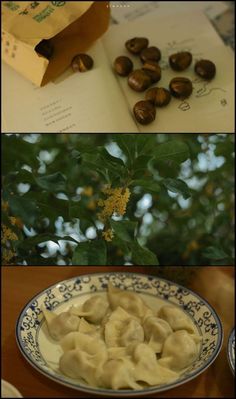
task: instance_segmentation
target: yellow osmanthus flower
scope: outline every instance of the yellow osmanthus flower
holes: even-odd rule
[[[11,265],[13,258],[17,255],[11,247],[11,242],[13,241],[17,241],[18,237],[14,231],[9,227],[3,224],[2,227],[2,231],[1,242],[2,244],[8,246],[2,249],[2,261],[3,265]],[[12,225],[16,225],[18,222],[18,218],[10,217],[10,222],[11,220]]]
[[[22,229],[23,228],[23,224],[20,218],[16,218],[11,216],[9,218],[11,222],[11,224],[16,226]]]
[[[93,195],[93,187],[89,186],[86,187],[85,186],[81,194],[85,196],[90,197]]]
[[[111,242],[114,236],[114,234],[112,230],[110,229],[107,230],[102,233],[102,235],[105,241],[110,242]]]
[[[16,255],[12,250],[5,248],[3,248],[2,253],[2,262],[3,266],[5,265],[9,265],[14,264],[12,263],[13,259]]]
[[[194,251],[195,251],[200,248],[200,247],[199,243],[195,240],[192,240],[187,246],[185,251],[182,256],[183,259],[187,259],[193,250]]]
[[[6,212],[8,211],[9,207],[9,205],[7,201],[2,201],[2,210]]]
[[[16,253],[14,247],[13,242],[18,240],[19,238],[17,234],[13,229],[11,226],[15,226],[19,229],[23,229],[23,223],[21,219],[17,217],[11,216],[8,215],[8,219],[11,225],[9,226],[2,224],[1,229],[1,233],[2,255],[2,264],[5,265],[9,265],[14,264],[14,258],[16,257]],[[3,201],[2,204],[2,209],[6,212],[8,213],[9,208],[9,204],[8,203]]]
[[[131,194],[129,189],[120,187],[121,188],[111,188],[108,186],[109,187],[105,187],[102,191],[107,197],[106,199],[102,200],[103,199],[98,200],[98,206],[99,206],[104,209],[98,214],[99,221],[106,222],[107,219],[115,213],[119,215],[119,216],[123,216],[125,214],[127,205],[128,202]]]
[[[97,207],[97,202],[95,200],[91,199],[87,204],[87,209],[91,210],[95,210]]]
[[[7,226],[3,224],[2,227],[2,236],[1,240],[3,244],[5,244],[9,241],[14,241],[18,240],[18,236]]]

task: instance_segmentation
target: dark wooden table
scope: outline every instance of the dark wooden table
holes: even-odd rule
[[[19,351],[15,339],[15,326],[16,320],[23,306],[36,294],[50,285],[65,279],[78,275],[97,272],[111,272],[111,267],[32,267],[10,266],[2,268],[2,378],[15,385],[24,397],[56,398],[97,397],[67,388],[52,381],[39,373],[27,363]],[[155,398],[183,398],[210,397],[225,398],[234,397],[234,379],[228,365],[226,354],[226,346],[229,332],[234,325],[234,268],[212,267],[200,267],[189,286],[206,299],[215,308],[222,320],[224,326],[225,336],[222,351],[214,363],[203,373],[195,379],[181,386],[159,394],[149,395]],[[128,271],[155,274],[155,268],[129,267],[112,267],[112,271]]]

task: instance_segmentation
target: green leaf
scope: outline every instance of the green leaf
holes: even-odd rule
[[[185,182],[179,179],[175,179],[167,178],[169,179],[164,179],[162,182],[163,184],[169,191],[180,194],[185,198],[183,199],[188,199],[191,195],[189,188]]]
[[[125,165],[122,159],[112,156],[106,149],[102,147],[98,147],[98,150],[101,156],[104,160],[114,164],[116,164],[120,166],[124,167]]]
[[[156,137],[156,135],[152,134],[135,134],[137,145],[137,150],[138,154],[151,154],[153,149],[157,144]]]
[[[102,147],[98,147],[96,150],[96,153],[86,153],[82,155],[83,163],[86,166],[100,174],[107,180],[108,175],[111,182],[117,177],[122,177],[126,169],[126,168],[121,159],[113,157]]]
[[[131,166],[135,158],[136,152],[136,142],[135,135],[129,134],[116,134],[114,138],[114,140],[118,145],[122,151],[126,156],[128,160],[128,164]]]
[[[139,179],[141,180],[134,180],[131,184],[132,187],[137,187],[137,186],[141,187],[147,192],[155,193],[159,193],[160,191],[160,186],[157,182],[152,179],[147,179],[143,180]]]
[[[133,171],[133,178],[137,178],[145,176],[149,173],[148,166],[151,159],[151,157],[146,155],[142,155],[135,159],[135,160],[132,167]]]
[[[78,142],[80,143],[77,143],[76,147],[80,154],[92,152],[91,153],[95,152],[94,151],[94,146],[91,145],[86,143]]]
[[[9,205],[13,215],[18,217],[22,220],[24,224],[28,226],[32,225],[35,221],[37,216],[38,216],[39,210],[36,202],[28,199],[23,196],[10,195],[8,199]]]
[[[36,254],[37,255],[32,254],[31,256],[23,256],[23,260],[27,262],[27,265],[32,266],[49,266],[47,265],[53,266],[57,266],[57,258],[55,257],[47,257],[45,258]]]
[[[61,172],[57,172],[55,173],[50,175],[42,176],[35,178],[35,180],[38,185],[39,186],[45,190],[51,192],[57,192],[66,191],[66,180],[64,176],[63,176]]]
[[[69,204],[68,200],[64,200],[56,198],[52,198],[47,201],[47,198],[43,201],[39,199],[37,202],[37,204],[39,207],[41,211],[43,216],[47,217],[52,221],[54,222],[59,216],[63,216],[64,222],[69,221],[70,221],[69,212]]]
[[[127,221],[126,220],[122,221],[117,221],[111,220],[110,222],[111,226],[115,233],[118,237],[119,238],[124,241],[129,242],[133,241],[136,227],[137,227],[137,222]]]
[[[132,261],[133,261],[135,265],[159,265],[158,259],[157,258],[155,254],[146,248],[142,247],[138,242],[139,241],[134,241],[130,246],[132,254]]]
[[[36,156],[37,147],[33,144],[26,141],[21,137],[14,135],[8,136],[4,134],[1,138],[2,146],[2,154],[5,156],[2,156],[2,172],[3,174],[7,173],[12,170],[16,170],[16,165],[18,169],[24,164],[28,165],[36,169],[39,165],[39,161]]]
[[[124,174],[127,169],[126,166],[121,159],[114,157],[108,153],[106,149],[101,147],[98,147],[99,154],[101,159],[100,164],[105,166],[108,172],[111,181],[118,177],[120,179]]]
[[[154,159],[152,159],[150,163],[150,169],[153,171],[154,168],[154,173],[158,172],[159,176],[160,176],[163,178],[177,178],[180,172],[181,165],[173,160],[167,159],[162,161]]]
[[[93,219],[92,216],[91,211],[88,210],[81,206],[81,202],[80,201],[78,202],[70,201],[69,206],[69,217],[72,218],[76,218],[80,220],[84,220],[85,219],[93,223]]]
[[[30,190],[25,194],[24,193],[24,198],[29,199],[27,200],[32,200],[36,203],[39,210],[39,213],[42,218],[46,217],[49,218],[50,222],[54,223],[55,220],[60,216],[62,216],[65,222],[72,220],[69,216],[69,201],[56,198],[54,194],[44,191],[40,191],[42,192]]]
[[[207,258],[217,260],[225,259],[229,257],[228,256],[224,251],[224,250],[218,247],[210,246],[204,250],[203,255]]]
[[[128,244],[129,246],[129,242],[125,241],[122,239],[121,239],[116,235],[115,235],[110,244],[111,245],[117,247],[117,249],[121,250],[122,253],[123,251],[123,257],[124,255],[128,255],[130,254],[130,250]],[[109,243],[108,244],[109,246]]]
[[[163,161],[164,160],[172,160],[178,163],[182,163],[188,159],[190,155],[188,146],[184,143],[184,142],[176,140],[172,140],[158,145],[154,148],[153,154],[157,160]]]
[[[106,245],[104,241],[105,240],[91,240],[93,241],[83,242],[79,243],[75,250],[73,254],[72,261],[72,265],[83,265],[90,266],[94,265],[95,266],[102,265],[106,265],[107,254]]]
[[[107,165],[103,162],[102,161],[100,155],[96,153],[84,153],[82,156],[82,166],[84,166],[88,168],[89,170],[94,171],[95,171],[107,180],[108,176],[108,170]]]
[[[35,184],[35,179],[32,173],[25,169],[20,169],[19,172],[13,174],[13,173],[10,174],[9,172],[8,176],[8,180],[9,180],[15,183],[22,183]]]
[[[93,223],[91,223],[92,222],[86,219],[80,219],[79,222],[79,228],[84,235],[86,235],[86,231],[90,226],[91,228],[91,224],[93,225]]]
[[[227,158],[230,158],[231,156],[232,143],[229,141],[225,141],[217,144],[215,149],[214,152],[216,156],[223,156]]]
[[[53,234],[49,234],[45,233],[43,234],[39,234],[33,237],[26,238],[24,241],[19,244],[20,248],[23,249],[29,249],[37,245],[45,242],[52,241],[58,244],[58,241],[62,240],[65,241],[69,241],[77,243],[79,242],[69,236],[67,236],[61,237]]]

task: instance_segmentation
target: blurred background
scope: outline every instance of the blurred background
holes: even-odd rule
[[[92,148],[95,155],[100,148],[106,149],[109,154],[126,162],[126,155],[119,145],[115,134],[14,134],[2,136],[2,177],[3,181],[2,226],[3,264],[48,265],[72,265],[73,252],[77,243],[59,239],[65,236],[80,242],[96,239],[102,226],[97,217],[96,199],[101,186],[106,181],[102,174],[98,173],[92,165],[81,160],[81,151]],[[189,148],[189,156],[182,164],[174,161],[162,162],[152,161],[151,165],[153,185],[159,184],[165,179],[180,179],[186,183],[191,194],[188,198],[179,192],[173,192],[163,187],[155,192],[138,187],[131,188],[131,195],[124,219],[137,222],[137,238],[140,244],[156,254],[160,265],[234,265],[234,135],[226,134],[146,134],[139,137],[151,143],[150,154],[160,144],[174,140],[182,141]],[[107,242],[107,265],[133,265],[132,259],[121,241]],[[150,163],[147,153],[140,166],[142,179],[150,182]],[[113,172],[114,165],[111,157],[111,162],[107,161],[108,174]],[[136,135],[126,135],[128,146],[132,147],[132,141]],[[122,177],[117,176],[115,186],[122,185]]]

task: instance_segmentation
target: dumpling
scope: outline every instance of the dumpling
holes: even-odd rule
[[[144,339],[144,332],[142,327],[138,320],[129,314],[123,309],[121,307],[117,307],[117,308],[110,316],[109,320],[105,325],[104,333],[106,345],[109,347],[126,346],[133,342],[142,342]]]
[[[156,361],[157,361],[155,353],[146,343],[141,343],[135,346],[133,353],[133,358],[136,364],[141,362],[143,366],[150,368],[150,369],[156,366]]]
[[[59,340],[64,336],[70,332],[77,331],[79,326],[80,320],[81,319],[77,316],[70,314],[70,312],[63,312],[58,315],[44,308],[42,308],[42,310],[46,320],[49,332],[52,338],[56,340]]]
[[[108,300],[102,295],[94,295],[81,306],[72,306],[69,310],[58,315],[43,308],[50,334],[54,339],[58,340],[62,349],[59,364],[60,371],[67,376],[96,387],[114,389],[132,389],[139,390],[145,387],[165,384],[177,380],[180,373],[197,359],[199,353],[201,337],[197,335],[195,327],[186,313],[180,307],[167,305],[162,307],[156,316],[137,293],[118,289],[109,282],[108,289]]]
[[[182,370],[188,366],[197,359],[199,353],[199,349],[197,343],[201,341],[201,338],[202,337],[190,334],[185,330],[179,330],[169,335],[164,343],[163,348],[161,359],[158,360],[158,363],[163,366],[170,368],[174,370]]]
[[[108,310],[105,315],[103,319],[102,318],[101,323],[100,325],[102,330],[104,330],[105,326],[109,319],[112,313],[112,311],[109,307]]]
[[[137,293],[129,291],[121,290],[119,288],[115,287],[109,282],[108,287],[108,297],[110,305],[113,310],[117,308],[119,306],[126,310],[128,312],[138,317],[143,317],[148,310],[150,310],[145,303]]]
[[[143,387],[135,382],[134,375],[134,366],[130,360],[125,358],[121,358],[119,359],[110,359],[103,365],[101,375],[101,385],[106,388],[116,389],[130,389],[128,388],[136,389],[140,389]]]
[[[168,322],[171,327],[173,331],[184,330],[188,331],[190,333],[194,333],[195,331],[191,322],[189,318],[184,312],[184,311],[174,306],[168,305],[166,305],[161,308],[158,313],[158,316]]]
[[[146,340],[148,340],[150,346],[155,352],[156,353],[160,353],[162,350],[163,344],[168,335],[172,333],[172,330],[169,324],[164,320],[154,316],[144,318],[143,327],[145,335]]]
[[[94,295],[96,296],[93,296],[85,302],[82,306],[83,307],[78,307],[72,306],[70,310],[71,313],[78,316],[82,316],[88,321],[95,324],[99,324],[104,317],[108,309],[109,305],[106,299],[103,297],[99,295]]]
[[[104,336],[105,342],[108,347],[113,347],[120,346],[119,343],[119,338],[127,322],[131,317],[132,316],[125,311],[125,310],[120,307],[118,307],[115,311],[110,313],[109,317],[106,317],[106,322],[104,325]]]
[[[82,317],[80,322],[78,330],[80,333],[87,334],[93,336],[99,337],[100,339],[100,330],[99,332],[100,327],[96,325],[91,324],[89,323]]]
[[[118,320],[123,321],[125,322],[131,318],[136,320],[140,320],[138,318],[132,315],[122,308],[123,307],[118,306],[115,310],[110,313],[109,314],[108,318],[107,318],[106,322],[113,320]]]
[[[173,381],[178,378],[178,374],[175,372],[159,365],[157,362],[156,356],[153,350],[145,343],[142,343],[137,345],[134,351],[133,356],[134,361],[135,365],[134,377],[137,382],[145,383],[152,386],[154,385],[158,385]]]
[[[62,373],[69,377],[74,379],[78,379],[83,378],[89,385],[93,386],[97,386],[100,379],[100,375],[99,370],[107,359],[107,352],[101,351],[93,355],[87,353],[80,349],[76,348],[65,352],[61,357],[59,363],[59,367]]]
[[[108,359],[116,359],[125,357],[127,355],[127,351],[126,347],[112,347],[108,348]]]
[[[106,346],[104,342],[100,339],[78,332],[71,332],[64,337],[60,340],[60,344],[64,352],[74,349],[78,348],[87,353],[93,355],[97,353],[98,352],[102,351],[106,352]]]
[[[134,319],[130,319],[132,320],[129,320],[127,325],[124,328],[122,332],[119,340],[119,344],[126,347],[127,346],[132,343],[139,343],[144,341],[144,332],[143,328],[140,323],[136,320]]]
[[[131,359],[133,355],[133,353],[137,345],[138,344],[134,342],[129,344],[125,347],[112,347],[108,348],[108,359],[116,359],[126,357],[129,359]]]
[[[68,334],[61,340],[60,344],[64,352],[59,361],[59,365],[61,372],[71,378],[82,378],[90,385],[96,386],[100,377],[99,371],[103,365],[108,359],[107,349],[105,343],[101,340],[79,332],[73,332]]]
[[[108,358],[116,361],[114,362],[108,362],[103,366],[103,370],[108,365],[113,368],[113,371],[106,369],[105,379],[103,375],[103,381],[105,385],[114,389],[119,389],[127,387],[133,387],[134,382],[139,385],[139,389],[141,388],[143,383],[153,386],[154,385],[158,385],[175,380],[178,376],[177,373],[162,366],[158,365],[155,353],[146,343],[140,343],[135,345],[131,345],[127,348],[114,348],[108,349]],[[117,379],[112,376],[117,373]],[[130,384],[127,386],[124,384]]]

